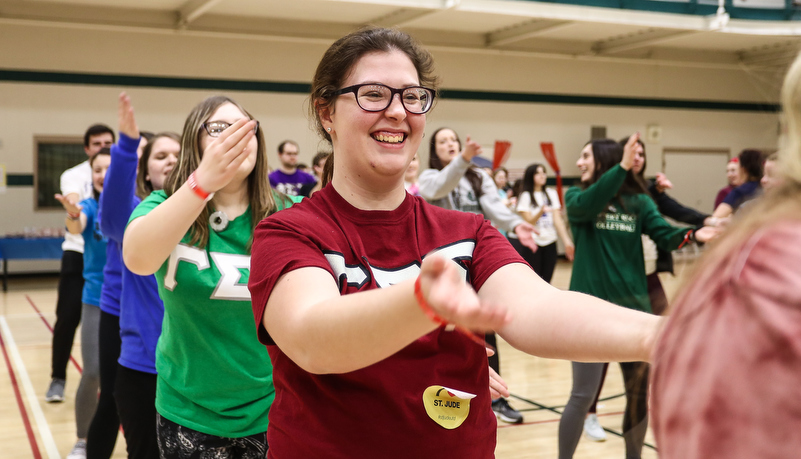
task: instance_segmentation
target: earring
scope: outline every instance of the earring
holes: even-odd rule
[[[425,138],[425,133],[423,133],[422,138]]]
[[[326,128],[327,132],[329,132],[330,134],[331,130],[331,127],[327,127],[329,128]]]

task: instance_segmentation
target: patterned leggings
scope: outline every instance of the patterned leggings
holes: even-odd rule
[[[205,434],[177,424],[157,414],[157,434],[161,459],[265,459],[268,448],[266,437],[266,432],[245,437],[237,438],[228,438]]]

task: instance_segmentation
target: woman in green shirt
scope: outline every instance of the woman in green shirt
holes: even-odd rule
[[[636,143],[639,137],[636,133],[623,148],[612,139],[594,140],[585,146],[577,163],[581,173],[581,186],[569,188],[565,196],[566,208],[576,247],[570,290],[586,293],[630,309],[651,312],[644,266],[641,235],[646,233],[662,249],[673,250],[692,240],[706,241],[715,235],[715,230],[710,228],[696,230],[672,226],[664,220],[643,184],[630,170],[633,165]],[[559,427],[559,459],[565,459],[572,457],[581,435],[586,414],[595,396],[602,374],[604,363],[573,363],[573,386],[570,399],[564,411]],[[623,427],[627,458],[640,458],[647,426],[647,404],[648,364],[643,362],[620,363],[626,387],[627,406],[624,414]]]
[[[164,320],[156,351],[157,387],[156,401],[158,439],[161,459],[197,457],[234,458],[264,458],[267,450],[266,432],[269,412],[275,394],[269,356],[256,337],[247,282],[250,271],[250,249],[254,227],[261,219],[291,204],[290,199],[270,188],[263,135],[256,120],[236,102],[224,96],[212,96],[200,103],[189,115],[184,126],[180,156],[163,189],[152,193],[133,212],[124,236],[123,253],[125,263],[132,272],[141,275],[155,274],[164,307]]]

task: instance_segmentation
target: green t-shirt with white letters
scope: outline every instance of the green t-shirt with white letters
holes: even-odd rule
[[[156,408],[160,415],[178,424],[203,433],[224,437],[237,438],[265,432],[268,425],[268,413],[274,397],[271,362],[265,346],[258,342],[247,285],[250,270],[250,256],[247,249],[252,235],[252,216],[249,208],[244,214],[230,221],[225,229],[219,232],[210,229],[208,245],[203,249],[189,245],[190,236],[188,232],[155,274],[164,307],[162,331],[156,350],[157,387]],[[129,220],[144,216],[168,198],[163,191],[155,191],[136,207]]]

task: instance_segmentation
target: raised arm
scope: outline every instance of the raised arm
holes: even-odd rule
[[[164,202],[147,214],[130,222],[125,232],[123,247],[123,258],[126,266],[137,275],[149,275],[155,273],[181,240],[207,203],[193,191],[189,183],[185,183]],[[194,177],[199,188],[208,192],[214,192],[222,188],[232,180],[239,167],[248,156],[245,148],[253,133],[256,122],[240,119],[208,145]]]
[[[100,211],[104,217],[100,221],[102,233],[109,238],[121,243],[131,213],[136,205],[135,192],[138,157],[137,150],[140,140],[140,136],[129,97],[124,92],[119,95],[118,111],[119,115],[119,142],[111,147],[111,156],[112,160],[107,171],[103,192],[100,201]]]
[[[603,211],[610,200],[615,196],[626,179],[626,175],[633,165],[636,144],[640,135],[636,133],[630,137],[624,148],[624,152],[620,163],[606,171],[597,181],[584,190],[573,187],[569,189],[565,196],[565,206],[567,211],[568,221],[577,223],[593,221],[599,213]]]
[[[480,154],[482,150],[480,145],[467,135],[465,145],[459,155],[454,158],[441,170],[428,169],[422,172],[418,179],[418,183],[420,196],[429,201],[440,199],[444,198],[454,189],[458,186],[459,181],[465,174],[471,163],[472,158]]]
[[[624,361],[648,361],[656,338],[660,319],[656,316],[614,305],[591,296],[579,293],[560,290],[546,283],[529,268],[521,264],[509,264],[495,271],[482,286],[477,295],[483,300],[505,304],[514,319],[496,331],[511,345],[527,353],[543,357],[585,362]]]
[[[419,189],[420,196],[429,201],[444,198],[454,189],[458,186],[459,180],[463,177],[470,166],[470,162],[465,160],[460,154],[441,170],[429,169],[424,170],[420,175],[418,179]]]
[[[594,220],[598,214],[604,210],[610,201],[618,192],[626,177],[627,171],[618,164],[604,173],[599,180],[582,191],[577,187],[572,187],[565,193],[565,205],[567,212],[568,220],[572,222],[586,222]]]

